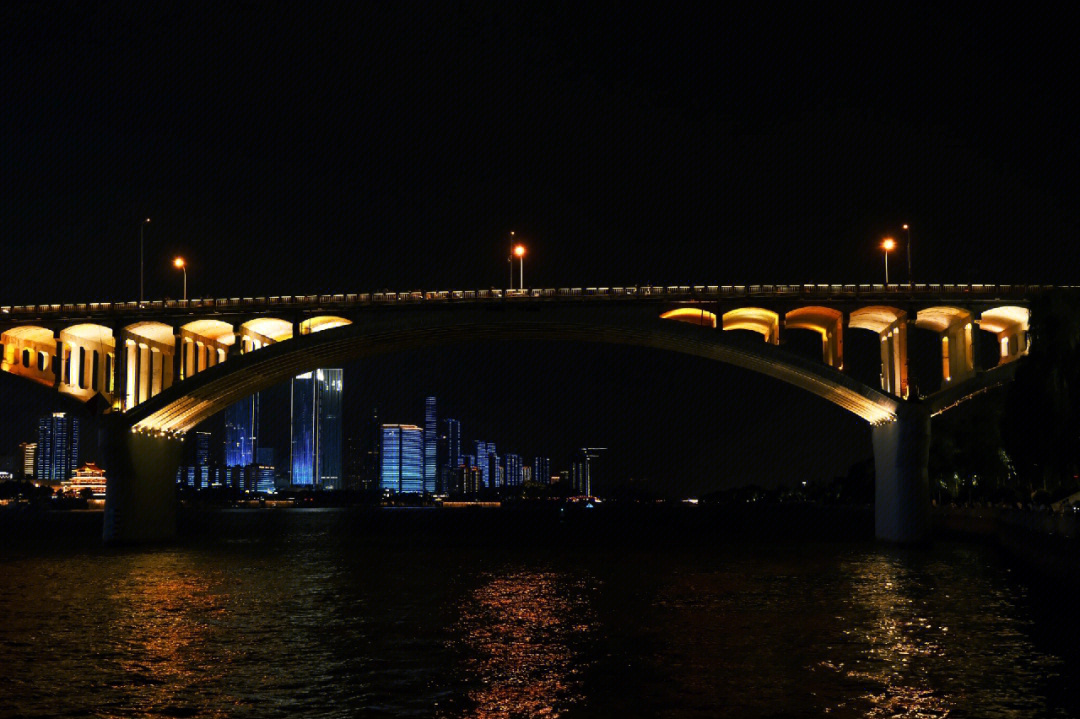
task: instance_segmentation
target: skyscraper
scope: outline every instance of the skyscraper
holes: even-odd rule
[[[210,473],[210,446],[211,432],[199,431],[195,433],[195,465],[196,481],[195,486],[205,488],[211,486]]]
[[[545,485],[550,484],[551,478],[550,459],[547,457],[542,457],[536,456],[533,462],[533,481]]]
[[[488,454],[490,445],[492,454],[495,451],[494,444],[478,440],[474,441],[476,467],[480,468],[481,478],[481,488],[487,488],[492,485],[489,470],[489,465]]]
[[[499,455],[495,452],[493,443],[488,443],[489,450],[487,454],[488,467],[489,487],[496,488],[504,486],[504,473],[500,461]]]
[[[424,464],[423,471],[423,492],[434,493],[436,489],[437,467],[437,428],[436,397],[430,396],[425,399],[425,417],[423,447]]]
[[[39,418],[37,450],[35,460],[35,478],[40,482],[58,483],[68,479],[79,463],[79,446],[80,442],[79,421],[77,417],[70,417],[64,412],[56,412]]]
[[[522,461],[520,455],[509,453],[505,455],[504,465],[505,469],[504,477],[506,486],[519,486],[523,484],[522,467]]]
[[[462,463],[461,446],[461,426],[459,420],[448,418],[444,420],[446,426],[447,446],[447,465],[453,468],[459,467]]]
[[[386,424],[382,426],[380,486],[381,490],[399,493],[419,493],[424,491],[424,483],[423,430],[414,425]]]
[[[291,422],[291,481],[293,485],[310,486],[328,489],[340,489],[342,479],[342,436],[341,413],[343,369],[320,369],[294,377],[292,383]]]
[[[246,466],[256,462],[256,452],[259,418],[259,394],[256,393],[228,407],[225,412],[225,467]]]
[[[18,448],[17,463],[14,473],[16,477],[23,479],[30,479],[34,476],[35,470],[35,463],[38,443],[21,443]]]
[[[449,492],[451,478],[461,462],[460,423],[454,419],[447,418],[441,421],[442,430],[439,435],[439,443],[437,449],[437,455],[440,481],[436,491]]]

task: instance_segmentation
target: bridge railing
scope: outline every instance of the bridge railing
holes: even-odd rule
[[[313,309],[318,308],[411,303],[427,303],[538,299],[564,300],[623,299],[670,299],[800,297],[810,299],[917,297],[939,297],[943,300],[968,297],[1023,298],[1052,289],[1052,285],[923,283],[913,284],[806,284],[696,285],[534,288],[517,290],[489,289],[392,292],[387,290],[368,293],[324,294],[222,298],[195,298],[184,300],[155,300],[147,302],[103,302],[0,306],[0,317],[31,317],[55,315],[88,315],[121,314],[170,310],[211,310],[284,307]]]

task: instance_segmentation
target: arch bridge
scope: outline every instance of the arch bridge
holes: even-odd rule
[[[928,536],[927,461],[930,416],[1012,377],[1013,362],[1028,352],[1028,303],[1048,286],[956,285],[758,285],[533,289],[381,293],[0,307],[0,369],[91,404],[109,414],[105,456],[109,473],[105,533],[106,541],[140,541],[169,538],[175,534],[174,480],[183,436],[202,420],[243,397],[309,370],[377,354],[453,343],[510,339],[568,340],[645,346],[699,356],[760,372],[814,393],[871,423],[876,465],[876,533],[881,539],[916,542]],[[858,331],[876,334],[880,350],[880,387],[869,387],[849,375],[844,353],[845,334]],[[913,332],[931,333],[941,375],[918,391],[908,377],[908,335]],[[820,361],[787,350],[788,338],[801,331],[820,338]],[[983,342],[994,343],[995,366],[980,367]]]

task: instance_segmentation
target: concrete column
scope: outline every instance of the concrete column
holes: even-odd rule
[[[126,365],[128,401],[127,408],[129,409],[138,405],[138,385],[140,365],[139,348],[136,340],[131,340],[127,347],[128,360]]]
[[[164,370],[164,360],[165,356],[158,348],[151,348],[149,353],[150,363],[149,384],[150,382],[150,397],[155,396],[162,391],[165,373]]]
[[[179,383],[183,379],[184,363],[184,357],[183,353],[184,345],[184,337],[177,331],[174,335],[174,353],[172,359],[171,373],[172,381],[170,385]]]
[[[121,340],[117,339],[112,351],[109,355],[108,370],[106,377],[107,386],[110,394],[114,402],[118,393],[117,388],[119,386],[117,381],[118,371],[118,356],[119,358],[118,348],[122,348]]]
[[[152,365],[153,356],[150,347],[144,344],[140,344],[140,403],[147,401],[151,397],[152,377],[153,368]]]
[[[185,338],[184,343],[185,354],[184,359],[184,375],[185,379],[191,377],[197,373],[196,356],[195,357],[196,344],[189,338]]]
[[[183,442],[179,438],[163,437],[131,432],[121,416],[105,415],[110,418],[103,431],[102,442],[107,480],[103,534],[104,541],[109,544],[129,544],[175,540],[177,502],[175,476],[182,457]]]
[[[245,352],[244,344],[246,339],[240,332],[234,330],[234,340],[228,351],[228,357],[237,356]]]
[[[195,340],[193,343],[193,348],[195,351],[195,373],[201,372],[206,369],[205,346],[201,341]]]
[[[56,351],[53,364],[54,374],[54,387],[59,388],[62,382],[64,375],[64,358],[63,343],[60,339],[60,330],[54,330],[54,336]]]
[[[117,336],[114,362],[115,374],[114,394],[119,398],[120,408],[122,412],[129,408],[128,379],[130,373],[129,364],[127,339],[118,331]]]
[[[892,542],[911,543],[927,541],[930,537],[928,462],[930,441],[930,415],[924,406],[914,404],[905,406],[904,411],[896,421],[872,427],[872,435],[875,463],[875,534],[878,539]]]

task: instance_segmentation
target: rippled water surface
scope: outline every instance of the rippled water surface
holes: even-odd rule
[[[482,513],[417,533],[414,522],[384,522],[376,532],[356,529],[367,517],[345,511],[281,511],[225,513],[171,547],[105,550],[95,535],[77,532],[33,541],[9,540],[0,555],[0,716],[141,716],[742,717],[771,716],[1050,717],[1077,712],[1078,661],[1056,638],[1068,614],[1057,615],[988,548],[943,542],[924,550],[896,550],[868,543],[760,542],[675,543],[558,541],[558,527],[539,524],[534,541],[505,543]]]

